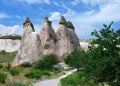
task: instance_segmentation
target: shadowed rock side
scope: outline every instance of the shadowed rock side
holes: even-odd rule
[[[79,40],[74,30],[74,27],[71,22],[66,22],[65,18],[64,18],[62,15],[61,20],[59,23],[60,25],[58,30],[56,34],[57,34],[57,39],[56,50],[55,50],[57,55],[61,61],[64,61],[64,59],[67,55],[73,51],[80,50],[80,47]]]
[[[56,36],[55,32],[52,27],[51,22],[52,21],[49,21],[47,17],[44,19],[43,25],[40,31],[40,37],[42,46],[43,54],[45,55],[49,54],[54,53],[55,49],[56,41]]]
[[[12,65],[15,66],[19,65],[25,62],[30,62],[31,63],[36,61],[40,58],[42,54],[41,47],[41,43],[40,38],[37,32],[34,32],[34,27],[31,22],[29,18],[28,17],[23,25],[24,31],[24,32],[22,37],[20,49],[18,50],[18,54],[17,55],[13,61]]]

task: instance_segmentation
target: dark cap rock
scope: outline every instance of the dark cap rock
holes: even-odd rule
[[[61,16],[61,19],[59,23],[60,24],[66,25],[66,21],[64,17],[65,16]]]
[[[68,21],[67,23],[67,27],[74,30],[74,26],[73,26],[72,22]]]
[[[51,26],[52,22],[53,21],[49,21],[48,17],[45,17],[44,22],[45,23],[47,23],[47,25]]]
[[[29,24],[32,28],[34,32],[34,27],[30,19],[28,18],[30,17],[27,17],[25,22],[23,23],[23,27],[29,26]]]

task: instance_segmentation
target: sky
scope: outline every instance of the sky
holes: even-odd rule
[[[75,28],[75,30],[77,34],[80,39],[91,38],[93,37],[89,34],[96,29],[97,30],[99,30],[104,27],[103,26],[104,23],[108,25],[112,21],[114,21],[113,26],[114,29],[117,30],[120,28],[120,0],[1,0],[0,3],[0,34],[22,34],[23,32],[23,23],[26,19],[26,17],[29,17],[33,24],[37,33],[38,31],[39,33],[41,26],[42,28],[43,20],[46,16],[47,17],[52,21],[52,25],[55,31],[57,31],[59,27],[59,23],[61,16],[64,16],[67,21],[71,21],[73,24]]]

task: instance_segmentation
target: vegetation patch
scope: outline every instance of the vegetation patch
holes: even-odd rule
[[[18,52],[9,52],[1,51],[0,54],[0,63],[7,63],[12,62],[17,53]]]

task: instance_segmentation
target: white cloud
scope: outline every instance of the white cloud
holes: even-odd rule
[[[75,0],[71,2],[72,5],[76,5],[80,3],[80,0]]]
[[[0,24],[0,34],[22,34],[23,28],[22,30],[22,26],[18,25],[8,26],[2,25],[4,24]]]
[[[50,0],[43,0],[45,3],[50,4],[51,3]]]
[[[52,15],[48,18],[51,20],[59,20],[61,16],[62,15],[58,12],[54,12],[50,14]]]
[[[108,3],[106,3],[106,5],[103,6],[103,5],[100,4],[100,8],[98,12],[95,12],[95,10],[97,10],[97,9],[92,9],[83,13],[79,13],[73,10],[69,10],[64,15],[67,19],[69,19],[70,21],[72,21],[73,25],[75,26],[76,29],[76,32],[77,32],[78,36],[81,38],[81,37],[88,37],[89,38],[91,31],[93,31],[94,29],[101,29],[103,23],[107,23],[107,24],[110,23],[112,21],[116,22],[116,21],[120,21],[120,11],[119,10],[120,9],[120,3],[119,3],[120,1],[118,3],[116,3],[117,2],[117,0],[114,0],[114,2],[109,2],[109,0],[108,0]],[[99,3],[98,3],[99,1],[102,1],[102,0],[97,0],[98,2],[97,2],[96,3],[94,2],[94,4],[99,4]],[[84,0],[84,1],[96,1],[96,0]],[[93,3],[93,2],[86,2],[86,3]],[[103,2],[100,2],[103,3]]]
[[[50,0],[19,0],[17,1],[27,2],[29,4],[42,3],[50,4]]]
[[[53,2],[54,5],[58,6],[60,5],[56,2]]]
[[[90,4],[92,6],[98,5],[99,7],[103,7],[109,4],[113,5],[114,4],[120,4],[120,0],[82,0],[82,2],[84,2],[86,4]]]
[[[52,25],[55,31],[57,31],[58,27],[59,27],[59,23],[58,22],[60,21],[61,15],[59,12],[55,12],[51,13],[51,16],[49,17],[49,21],[50,19],[52,21]]]
[[[9,16],[7,14],[1,13],[0,14],[0,19],[7,18]]]

